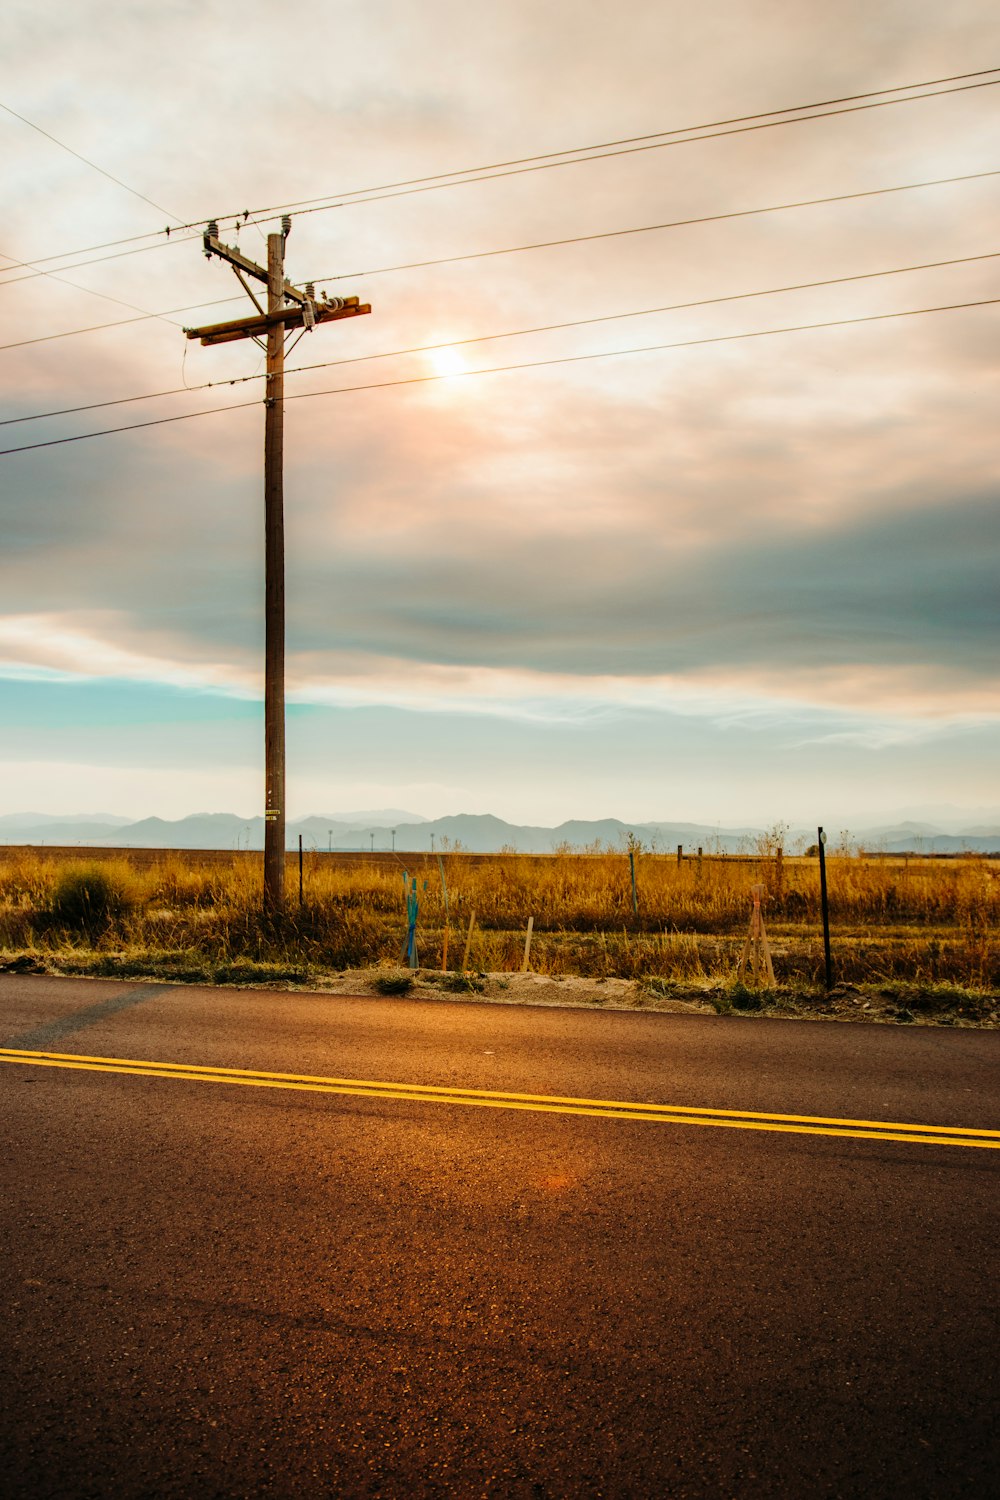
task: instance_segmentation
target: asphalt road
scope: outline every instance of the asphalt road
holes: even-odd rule
[[[997,1492],[997,1233],[1000,1138],[951,1133],[1000,1130],[1000,1033],[344,998],[0,976],[0,1275],[0,1488],[8,1496],[146,1496],[980,1496]],[[121,1062],[67,1066],[72,1057],[139,1060],[131,1071]]]

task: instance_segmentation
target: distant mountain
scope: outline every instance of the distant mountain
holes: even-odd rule
[[[211,814],[203,813],[172,821],[153,817],[130,824],[118,831],[113,842],[122,847],[197,849],[231,849],[263,846],[263,818],[242,819],[232,814]],[[259,835],[255,844],[254,834]]]
[[[889,826],[878,826],[864,830],[864,839],[870,843],[876,839],[885,838],[897,839],[904,838],[924,838],[942,835],[945,831],[932,824],[910,820],[906,820]]]
[[[310,816],[286,825],[286,848],[296,850],[301,835],[305,850],[428,852],[458,849],[478,853],[495,853],[507,849],[525,853],[549,853],[562,849],[626,849],[632,836],[647,850],[670,854],[680,844],[688,854],[702,847],[706,853],[753,853],[765,836],[761,829],[680,822],[627,823],[618,819],[568,820],[555,827],[511,824],[491,814],[460,814],[429,820],[390,808],[374,815]],[[62,818],[14,814],[0,818],[0,842],[31,845],[206,850],[263,849],[264,818],[243,818],[231,813],[201,813],[177,820],[149,818],[134,822],[88,819],[82,815]],[[983,826],[960,834],[947,834],[927,823],[905,822],[857,833],[857,840],[868,849],[890,853],[1000,852],[1000,828]],[[807,846],[815,838],[815,830],[788,830],[784,845],[790,853]]]
[[[121,830],[128,823],[60,820],[53,819],[40,825],[0,824],[0,843],[23,845],[84,845],[117,844]]]
[[[930,835],[908,834],[884,837],[876,841],[862,838],[861,843],[870,849],[893,853],[940,854],[978,853],[1000,853],[1000,831],[984,836],[954,835],[939,833]]]
[[[333,825],[339,823],[353,829],[366,829],[383,827],[390,828],[402,825],[412,825],[428,822],[423,816],[399,809],[381,809],[373,811],[340,812],[316,817],[316,821]]]
[[[646,848],[671,853],[679,843],[689,852],[701,846],[708,852],[743,852],[753,847],[763,830],[745,829],[721,829],[713,825],[625,823],[616,819],[570,820],[555,827],[510,824],[490,814],[459,814],[396,828],[394,844],[384,832],[368,844],[354,835],[334,839],[332,848],[342,850],[371,847],[405,852],[445,851],[449,847],[480,853],[495,853],[508,848],[520,853],[550,853],[564,847],[575,849],[598,848],[626,849],[631,834]]]
[[[85,824],[101,825],[113,828],[126,825],[133,820],[128,818],[106,813],[59,815],[29,812],[0,815],[0,832],[18,829],[39,829],[48,825],[73,826]]]

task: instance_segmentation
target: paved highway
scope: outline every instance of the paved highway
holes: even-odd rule
[[[977,1496],[995,1492],[998,1309],[996,1249],[1000,1138],[1000,1033],[363,999],[0,976],[0,1238],[4,1315],[0,1329],[0,1473],[9,1496],[774,1496]]]

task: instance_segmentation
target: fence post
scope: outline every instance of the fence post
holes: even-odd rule
[[[442,948],[442,972],[446,972],[449,934],[449,908],[448,893],[442,856],[438,853],[437,858],[440,874],[443,895],[445,920],[444,924]]]
[[[299,881],[299,908],[303,906],[304,899],[303,888],[303,836],[300,832],[298,836],[298,859]]]
[[[633,911],[635,916],[638,917],[638,906],[636,880],[634,851],[629,849],[629,859],[631,879],[632,897]]]
[[[407,892],[407,917],[408,921],[406,951],[406,957],[410,970],[416,970],[418,966],[416,931],[419,908],[417,892],[417,878],[413,876],[411,889]]]
[[[829,917],[825,857],[826,835],[822,827],[818,827],[818,845],[821,897],[821,904],[824,940],[825,972],[826,988],[828,992],[832,989],[832,965],[830,943]]]

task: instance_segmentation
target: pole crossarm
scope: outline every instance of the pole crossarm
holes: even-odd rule
[[[271,326],[283,325],[287,331],[311,325],[308,317],[311,309],[313,324],[317,324],[370,314],[371,304],[361,304],[357,296],[344,299],[337,299],[329,304],[311,302],[304,306],[294,306],[248,318],[183,330],[188,339],[199,339],[203,345],[207,346],[265,335]]]
[[[268,271],[242,254],[238,248],[226,245],[211,233],[206,233],[203,237],[204,252],[207,257],[215,254],[243,272],[264,283],[268,283]],[[310,300],[309,295],[286,280],[282,283],[284,294],[287,299],[304,304]]]

